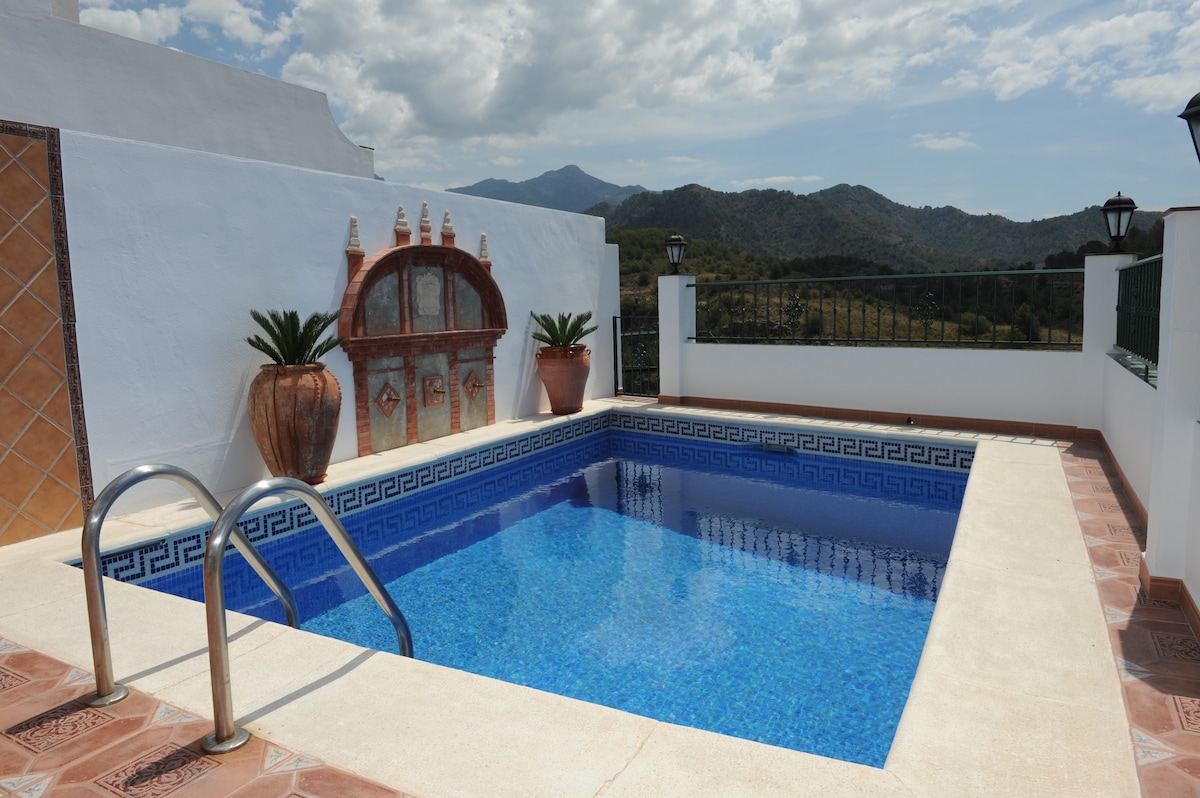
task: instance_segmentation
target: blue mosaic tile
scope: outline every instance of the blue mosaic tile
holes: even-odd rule
[[[801,452],[905,466],[968,471],[973,458],[974,448],[909,440],[889,440],[861,435],[774,428],[726,421],[652,416],[616,410],[555,425],[551,428],[465,452],[431,464],[425,464],[332,492],[326,499],[339,518],[367,512],[400,497],[445,486],[489,469],[499,467],[613,429],[706,442],[771,445]],[[202,561],[206,540],[212,524],[175,534],[161,542],[101,559],[103,574],[135,584]],[[314,514],[302,501],[296,500],[288,504],[248,514],[238,522],[247,537],[258,546],[318,523]],[[906,490],[917,490],[910,478]]]

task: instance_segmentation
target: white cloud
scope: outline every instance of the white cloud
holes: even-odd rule
[[[790,176],[775,176],[760,178],[754,178],[730,181],[732,185],[738,188],[745,188],[757,186],[771,186],[795,184],[795,183],[816,181],[822,179],[816,176],[801,177],[788,175]]]
[[[161,43],[177,34],[181,26],[182,16],[179,8],[165,8],[133,10],[111,8],[107,3],[103,6],[94,6],[82,7],[80,11],[80,22],[86,25],[150,43]]]
[[[945,134],[922,133],[914,135],[911,140],[912,146],[932,150],[950,150],[966,148],[973,148],[977,146],[971,139],[971,133],[960,132]]]
[[[1157,111],[1180,107],[1200,83],[1200,4],[1182,0],[924,0],[920,4],[880,0],[680,0],[663,4],[638,0],[597,0],[584,6],[552,0],[462,0],[452,5],[398,0],[191,0],[83,0],[82,22],[142,40],[181,46],[171,38],[183,33],[203,38],[213,56],[237,63],[281,63],[281,77],[326,92],[349,138],[375,147],[381,168],[429,173],[468,154],[477,164],[546,166],[537,157],[557,145],[588,149],[620,142],[631,150],[627,158],[687,169],[702,162],[690,159],[637,151],[638,145],[686,140],[735,141],[861,108],[912,107],[961,96],[1009,100],[1047,89],[1096,94],[1130,108]],[[912,146],[934,149],[974,147],[969,134],[924,133],[912,138]]]
[[[255,44],[262,41],[264,32],[259,24],[263,18],[259,10],[237,0],[189,0],[183,10],[183,14],[189,22],[213,26],[220,29],[224,35],[244,44]]]

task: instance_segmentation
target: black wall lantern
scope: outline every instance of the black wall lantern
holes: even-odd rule
[[[1119,193],[1115,196],[1106,201],[1102,208],[1109,236],[1112,241],[1111,252],[1121,252],[1120,243],[1128,233],[1134,213],[1137,207],[1135,203],[1131,198],[1123,196]]]
[[[1196,94],[1188,103],[1184,110],[1178,117],[1184,119],[1188,124],[1191,137],[1198,159],[1200,159],[1200,94]]]
[[[666,241],[666,250],[669,261],[672,267],[671,274],[678,275],[678,270],[679,266],[682,261],[687,245],[686,240],[680,235],[676,234],[669,237]]]

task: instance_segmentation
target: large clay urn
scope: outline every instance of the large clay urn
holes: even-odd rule
[[[544,385],[554,414],[563,415],[581,411],[587,381],[590,370],[590,351],[583,343],[567,346],[542,346],[537,354],[537,366]]]
[[[289,476],[310,484],[321,483],[325,478],[337,432],[341,401],[340,385],[322,362],[303,365],[263,365],[251,384],[248,397],[249,416],[255,441],[272,476]]]

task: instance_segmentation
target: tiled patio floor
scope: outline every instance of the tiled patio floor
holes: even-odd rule
[[[254,737],[238,751],[216,757],[205,755],[198,745],[213,724],[134,690],[125,700],[104,708],[89,708],[79,700],[93,690],[92,675],[4,639],[0,641],[0,795],[26,798],[82,798],[89,796],[144,798],[215,798],[222,795],[243,798],[325,798],[332,796],[371,798],[399,797],[405,795]]]
[[[198,744],[213,724],[136,691],[126,701],[101,709],[90,709],[78,701],[92,690],[92,675],[0,638],[0,795],[33,798],[41,796],[262,796],[400,796],[404,795],[255,737],[240,751],[218,757],[204,756]],[[1090,552],[1117,659],[1145,798],[1200,797],[1200,646],[1177,605],[1148,600],[1138,592],[1138,561],[1146,535],[1122,488],[1116,471],[1099,443],[1065,442],[1058,444],[1085,540]]]
[[[1122,683],[1138,765],[1143,798],[1171,798],[1200,797],[1200,645],[1176,603],[1147,600],[1139,590],[1138,571],[1140,552],[1145,546],[1145,531],[1121,485],[1118,473],[1099,443],[1073,442],[1058,445],[1095,572]]]

